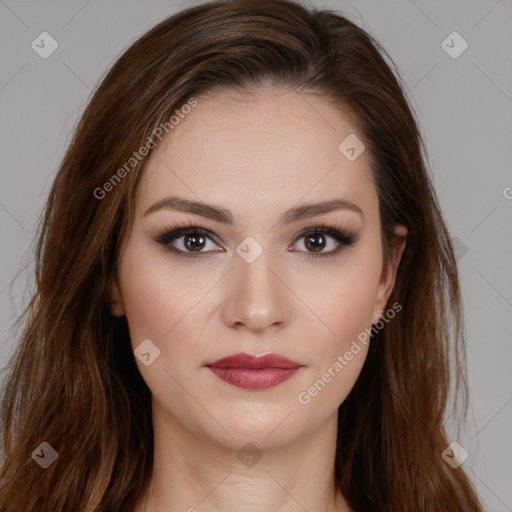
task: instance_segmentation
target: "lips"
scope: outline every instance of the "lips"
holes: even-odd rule
[[[208,364],[206,366],[218,368],[243,368],[257,370],[268,368],[297,369],[302,365],[301,364],[284,357],[277,354],[268,354],[261,356],[255,356],[245,353],[241,353],[233,355]]]
[[[211,363],[206,364],[210,371],[226,382],[237,387],[245,389],[264,389],[273,387],[291,378],[302,366],[301,364],[284,357],[277,354],[268,354],[261,356],[255,356],[245,353],[239,353],[219,360]]]

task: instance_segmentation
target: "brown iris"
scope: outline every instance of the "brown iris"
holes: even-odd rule
[[[324,235],[320,234],[317,234],[306,237],[305,245],[309,249],[307,250],[312,249],[313,252],[318,252],[322,250],[325,246],[325,239]],[[323,240],[319,243],[318,241],[319,239]]]
[[[206,241],[205,237],[199,234],[193,235],[184,235],[184,244],[187,249],[193,251],[199,251],[204,248],[205,242]],[[188,245],[189,243],[190,241],[190,245]]]

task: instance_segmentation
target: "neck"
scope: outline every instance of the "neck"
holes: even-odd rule
[[[351,512],[349,507],[334,483],[334,469],[337,432],[337,411],[315,430],[304,437],[295,440],[285,446],[272,445],[271,434],[260,440],[254,438],[251,443],[254,448],[243,442],[238,443],[242,448],[221,444],[192,433],[181,424],[164,413],[155,403],[153,411],[154,445],[154,461],[152,477],[144,497],[135,507],[134,512],[218,512],[232,509],[235,504],[237,512],[291,512],[317,510],[328,512]]]

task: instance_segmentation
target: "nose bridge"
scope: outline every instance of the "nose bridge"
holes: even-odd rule
[[[258,242],[253,237],[247,237],[237,248],[234,257],[234,268],[230,275],[230,292],[226,298],[225,317],[226,322],[232,325],[242,323],[252,329],[261,329],[286,320],[288,312],[290,297],[287,297],[286,288],[282,281],[284,277],[278,277],[282,272],[278,259],[270,247],[264,245],[263,241]]]

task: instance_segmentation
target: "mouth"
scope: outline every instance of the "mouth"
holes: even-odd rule
[[[277,354],[267,354],[259,357],[244,353],[240,353],[219,360],[211,363],[207,363],[206,367],[221,379],[226,382],[236,387],[244,389],[265,389],[274,387],[288,380],[296,374],[303,365]]]

